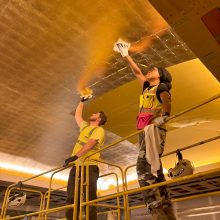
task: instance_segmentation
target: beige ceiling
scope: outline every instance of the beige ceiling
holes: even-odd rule
[[[76,106],[79,100],[79,89],[84,86],[90,86],[94,91],[95,98],[87,106],[85,117],[92,112],[102,109],[107,112],[109,119],[107,126],[107,143],[135,131],[135,123],[140,89],[132,73],[120,56],[112,51],[113,42],[120,37],[132,43],[131,55],[145,72],[148,64],[152,64],[167,67],[173,76],[173,87],[172,91],[173,103],[173,114],[200,102],[219,92],[219,82],[202,64],[186,44],[162,18],[147,1],[136,1],[128,0],[107,2],[102,0],[96,1],[90,1],[52,0],[48,1],[2,0],[0,4],[0,98],[0,152],[4,162],[28,164],[33,167],[57,166],[63,163],[64,159],[70,155],[75,141],[78,135],[78,129],[70,113]],[[188,122],[206,120],[216,123],[220,120],[219,107],[219,100],[174,121],[182,124]],[[103,156],[109,160],[118,161],[122,164],[131,164],[135,162],[135,153],[137,149],[130,143],[120,144],[120,154],[113,150]],[[177,141],[168,149],[174,149],[182,143]],[[181,130],[179,136],[195,141],[192,137],[184,137]],[[133,138],[132,143],[137,141]],[[177,129],[170,132],[176,132]],[[215,161],[219,161],[218,157]]]

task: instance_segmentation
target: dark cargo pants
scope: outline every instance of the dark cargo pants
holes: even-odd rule
[[[97,193],[96,195],[97,187],[97,182],[99,175],[99,170],[98,166],[94,165],[90,165],[89,168],[89,200],[92,200],[97,199]],[[67,205],[75,203],[74,202],[74,194],[75,184],[76,172],[76,168],[74,165],[70,171],[67,187]],[[97,220],[97,211],[95,206],[91,206],[89,209],[89,219],[92,220]],[[66,216],[67,220],[73,220],[73,209],[71,208],[66,210]],[[79,195],[77,212],[77,216],[79,216],[79,212],[80,192],[80,186],[79,188]],[[84,167],[84,182],[85,180],[85,174],[86,170]],[[83,191],[84,193],[84,198],[85,196],[85,186]],[[81,171],[80,169],[79,176],[80,178],[81,172]],[[80,185],[80,180],[79,182],[79,187]]]

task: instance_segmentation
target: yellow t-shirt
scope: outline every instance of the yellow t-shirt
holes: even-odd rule
[[[73,150],[72,155],[75,155],[78,151],[82,149],[83,145],[88,142],[89,139],[94,139],[98,141],[98,143],[84,155],[77,160],[76,162],[80,162],[84,158],[98,150],[100,150],[100,149],[104,142],[104,130],[102,127],[98,126],[90,126],[87,121],[82,121],[82,122],[80,125],[80,134],[76,143]],[[86,164],[92,165],[96,165],[99,163],[95,161],[92,161],[92,159],[96,159],[100,160],[100,153],[97,153],[85,161],[87,161]]]

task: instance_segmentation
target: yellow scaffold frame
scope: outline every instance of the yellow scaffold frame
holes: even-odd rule
[[[172,179],[167,181],[143,187],[137,189],[127,190],[127,184],[126,175],[127,171],[130,166],[123,170],[120,166],[103,161],[97,161],[109,165],[117,167],[121,171],[122,183],[122,192],[119,192],[119,186],[117,186],[117,193],[113,195],[104,196],[104,197],[89,201],[88,193],[89,179],[88,173],[89,169],[87,165],[84,165],[87,159],[95,154],[105,150],[144,131],[142,130],[135,132],[108,145],[99,150],[94,153],[83,159],[81,166],[81,176],[80,193],[81,191],[80,200],[80,220],[82,220],[82,209],[84,205],[86,208],[86,212],[87,214],[90,206],[103,206],[115,209],[117,209],[118,215],[120,215],[120,210],[123,209],[124,211],[124,217],[126,220],[130,220],[129,213],[130,210],[135,208],[144,207],[142,206],[128,207],[128,195],[134,193],[158,187],[189,180],[220,172],[220,168],[207,171],[182,177],[176,179]],[[79,178],[75,178],[75,187],[74,204],[53,208],[49,208],[50,200],[50,196],[52,191],[51,187],[53,178],[54,175],[59,172],[72,166],[74,164],[71,164],[65,167],[61,166],[42,173],[20,182],[24,183],[28,181],[52,172],[49,183],[49,188],[47,192],[47,196],[45,194],[44,199],[42,194],[40,191],[41,198],[40,207],[40,211],[35,212],[23,215],[6,218],[6,214],[8,203],[8,198],[11,190],[17,187],[17,184],[13,184],[9,186],[6,190],[1,212],[0,220],[7,220],[23,218],[24,217],[38,215],[38,220],[46,220],[49,213],[57,212],[69,208],[73,208],[74,216],[74,220],[77,218],[76,213],[77,208],[78,204],[77,204],[79,193],[78,195]],[[184,114],[208,103],[219,98],[220,98],[220,93],[214,96],[196,106],[192,107],[170,117],[168,120],[170,120]],[[180,150],[185,150],[220,138],[220,135],[183,148]],[[198,198],[202,196],[206,196],[218,194],[220,192],[214,192],[210,193],[206,193],[185,198],[176,199],[175,201],[181,201],[179,200]],[[112,198],[117,198],[117,206],[108,205],[106,204],[96,204],[97,202],[101,202]],[[83,189],[85,183],[86,186],[86,200],[84,203],[82,198]],[[120,206],[119,197],[123,197],[124,201],[124,206],[122,207]],[[80,165],[76,164],[76,176],[79,177],[79,166]],[[84,183],[84,172],[84,167],[86,167],[86,182]],[[176,152],[177,151],[173,151],[163,155],[167,156]],[[46,198],[47,197],[46,208],[44,209]],[[89,220],[89,215],[86,215],[86,220]],[[34,191],[39,193],[40,192],[32,189],[33,193]]]
[[[46,202],[48,198],[48,194],[49,190],[45,192],[43,198],[43,205],[41,210],[43,210],[45,208]],[[55,189],[51,189],[50,192],[50,193],[58,190],[64,189],[68,186],[61,186],[63,187],[59,187]]]
[[[97,206],[104,207],[102,206],[107,207],[108,207],[112,209],[116,209],[116,210],[118,214],[118,220],[122,219],[119,217],[121,217],[120,208],[121,210],[119,197],[117,197],[117,206],[114,206],[106,204],[102,205],[103,204],[94,204]],[[118,194],[119,192],[119,181],[118,174],[114,172],[110,172],[112,173],[109,173],[99,176],[99,179],[103,177],[109,176],[110,175],[114,175],[116,179],[116,190]]]
[[[126,205],[124,202],[124,207],[121,207],[119,197],[116,197],[117,201],[117,206],[112,206],[105,204],[95,204],[95,203],[91,205],[90,206],[101,206],[111,208],[116,208],[118,211],[118,220],[120,220],[120,214],[121,216],[120,209],[125,209],[126,211]],[[81,180],[80,193],[81,191],[80,204],[84,203],[83,202],[83,197],[82,192],[83,194],[84,171],[83,167],[84,167],[85,160],[89,158],[90,157],[86,157],[82,162],[81,167],[82,165],[81,174]],[[124,174],[123,169],[119,166],[115,164],[110,163],[102,160],[92,160],[101,163],[103,163],[117,168],[120,170],[123,186],[123,187],[125,186],[124,179]],[[89,166],[86,166],[86,183],[85,181],[86,189],[86,202],[90,201],[89,200]],[[89,206],[88,207],[86,204],[86,220],[89,220]],[[80,213],[79,218],[82,219],[82,210],[83,206],[80,206]],[[119,184],[117,183],[117,193],[119,193]],[[117,177],[117,181],[118,181],[118,176],[115,177]],[[123,190],[125,190],[124,187]],[[91,155],[92,157],[92,154]]]
[[[22,191],[26,192],[30,192],[37,193],[40,195],[40,205],[39,210],[42,210],[43,206],[43,200],[44,196],[42,192],[38,190],[35,190],[27,188],[23,187],[25,188],[22,188]],[[7,209],[7,202],[6,204],[4,199],[2,209],[2,215],[5,217]],[[14,186],[16,187],[11,187],[7,192],[8,194],[8,198],[12,190],[20,189],[21,188]],[[38,220],[40,220],[40,216],[39,214]],[[4,205],[5,203],[5,209],[3,209]]]

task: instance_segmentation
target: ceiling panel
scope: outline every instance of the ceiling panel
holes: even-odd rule
[[[67,0],[56,0],[42,1],[32,0],[28,1],[22,0],[9,1],[3,0],[0,4],[0,93],[0,151],[5,155],[10,154],[10,158],[25,157],[46,165],[55,166],[63,163],[64,159],[70,155],[73,145],[78,135],[78,130],[72,116],[69,114],[76,106],[79,100],[78,89],[84,86],[90,86],[94,91],[95,96],[99,96],[117,87],[133,80],[134,77],[120,56],[112,51],[113,42],[120,37],[132,43],[132,56],[140,65],[144,72],[149,63],[166,67],[194,58],[195,56],[187,46],[167,24],[147,1],[140,1],[124,0],[119,2],[115,0],[108,2],[101,0],[97,1]]]

